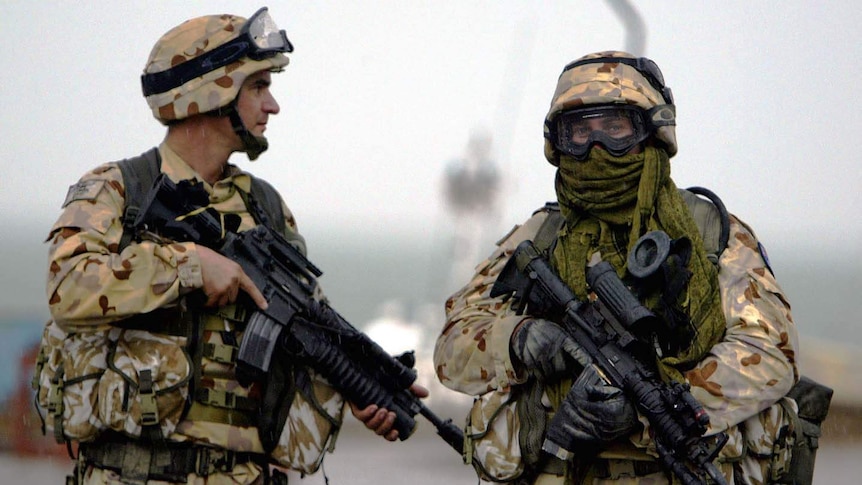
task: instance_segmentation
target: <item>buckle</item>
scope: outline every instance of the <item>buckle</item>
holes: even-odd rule
[[[236,408],[236,398],[235,394],[230,392],[206,388],[202,388],[197,391],[197,400],[203,404],[222,408],[231,409]]]
[[[205,343],[203,351],[203,356],[220,363],[225,364],[234,364],[236,361],[236,356],[238,351],[237,347],[231,345],[223,344]]]
[[[141,410],[141,426],[156,426],[159,422],[159,415],[154,386],[153,387],[152,370],[150,369],[139,370],[139,395]]]

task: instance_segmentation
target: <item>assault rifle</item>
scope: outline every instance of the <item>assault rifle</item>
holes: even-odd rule
[[[641,304],[618,276],[610,263],[601,261],[587,270],[587,282],[597,296],[597,301],[590,303],[580,302],[531,241],[524,241],[518,247],[502,271],[491,291],[491,297],[506,295],[512,297],[515,311],[520,314],[524,312],[556,322],[591,356],[595,365],[611,384],[621,389],[651,424],[660,464],[687,485],[706,483],[706,475],[715,483],[725,485],[726,480],[712,462],[728,438],[723,432],[712,439],[704,437],[709,421],[708,415],[690,393],[688,385],[676,382],[665,383],[657,376],[656,353],[653,346],[642,337],[643,330],[663,324],[655,314]],[[643,280],[651,277],[669,255],[669,238],[665,233],[656,231],[647,234],[637,242],[628,258],[627,271]],[[558,430],[549,429],[542,449],[558,456],[569,456],[571,451],[564,449],[568,441]]]
[[[396,414],[394,426],[401,440],[407,439],[416,427],[415,415],[421,414],[436,427],[438,434],[460,454],[463,448],[463,432],[448,419],[444,421],[427,408],[409,389],[416,378],[411,352],[397,358],[390,355],[366,335],[354,327],[326,303],[313,299],[314,281],[323,273],[280,234],[262,224],[242,233],[235,232],[240,222],[226,217],[224,225],[215,209],[209,208],[209,197],[202,185],[186,181],[175,183],[162,173],[155,181],[135,222],[138,233],[150,232],[172,240],[193,242],[210,248],[238,263],[263,294],[268,303],[267,311],[257,309],[249,316],[237,355],[237,377],[242,385],[264,381],[273,366],[286,352],[291,362],[307,365],[325,377],[346,399],[362,408],[373,403]],[[271,447],[277,442],[280,426],[258,425],[262,443]]]

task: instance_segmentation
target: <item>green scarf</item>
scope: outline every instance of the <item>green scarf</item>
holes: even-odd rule
[[[589,159],[581,162],[563,155],[556,178],[556,192],[565,221],[551,259],[561,277],[580,299],[586,300],[588,291],[585,273],[587,262],[597,254],[616,268],[620,277],[625,276],[627,255],[640,236],[652,230],[663,230],[673,239],[688,237],[693,245],[689,269],[692,273],[689,283],[680,296],[679,306],[691,319],[695,332],[690,344],[675,355],[666,355],[657,362],[663,379],[683,381],[683,371],[700,361],[723,336],[725,323],[721,302],[716,268],[707,258],[700,232],[684,201],[670,177],[670,163],[666,151],[647,146],[643,153],[614,157],[603,150],[592,150]],[[657,297],[643,303],[654,310]]]

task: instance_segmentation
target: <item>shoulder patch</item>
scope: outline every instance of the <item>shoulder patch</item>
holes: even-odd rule
[[[72,202],[80,200],[95,200],[107,181],[101,180],[87,180],[85,181],[81,181],[69,187],[67,194],[62,206],[63,209]]]

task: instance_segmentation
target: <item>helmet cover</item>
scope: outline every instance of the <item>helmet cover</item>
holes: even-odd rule
[[[288,64],[288,58],[281,51],[257,60],[247,56],[208,71],[164,92],[148,93],[147,76],[157,73],[162,73],[183,63],[199,57],[239,37],[243,26],[248,22],[245,18],[227,14],[204,16],[191,19],[170,30],[159,39],[151,51],[142,78],[146,100],[155,118],[164,124],[223,108],[233,102],[246,78],[254,73],[264,70],[278,71]]]

